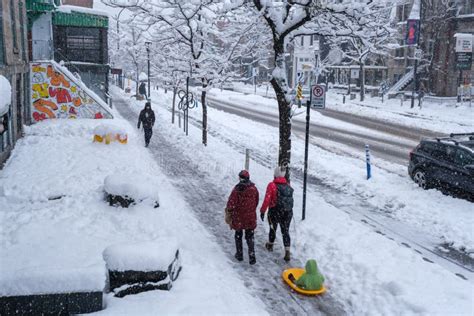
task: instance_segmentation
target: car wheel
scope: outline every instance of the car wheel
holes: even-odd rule
[[[427,175],[425,171],[421,169],[416,169],[418,170],[415,170],[413,177],[414,182],[418,184],[418,186],[426,190],[430,188],[429,181]]]

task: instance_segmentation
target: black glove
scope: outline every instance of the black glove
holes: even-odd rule
[[[260,216],[261,220],[264,221],[265,213],[261,213]]]
[[[140,124],[137,124],[137,129],[140,129]]]

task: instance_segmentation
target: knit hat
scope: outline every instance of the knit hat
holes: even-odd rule
[[[250,177],[249,172],[246,170],[242,170],[241,172],[240,170],[239,177],[239,178],[248,180]]]
[[[274,176],[275,178],[280,177],[284,177],[286,173],[286,171],[285,167],[279,166],[277,166],[274,170]]]

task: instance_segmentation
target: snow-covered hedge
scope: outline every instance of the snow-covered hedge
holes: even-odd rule
[[[128,207],[128,204],[134,204],[142,202],[146,200],[153,201],[155,208],[159,206],[158,184],[151,178],[144,174],[114,174],[105,178],[104,185],[104,189],[107,195],[107,199],[111,205],[118,204],[124,207]],[[120,202],[125,199],[125,202]]]
[[[173,283],[177,278],[181,269],[180,255],[177,240],[168,238],[164,238],[151,241],[137,243],[121,244],[110,246],[104,250],[103,255],[107,267],[109,271],[109,284],[110,290],[114,292],[116,297],[123,297],[127,295],[153,290],[170,290]]]

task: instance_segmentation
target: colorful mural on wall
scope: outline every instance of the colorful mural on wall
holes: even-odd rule
[[[53,62],[31,63],[31,95],[32,117],[34,122],[41,121],[47,119],[74,119],[78,118],[99,119],[110,119],[114,117],[107,111],[105,102],[95,99],[91,95],[92,93],[85,88],[82,89],[83,83],[73,76],[67,75],[67,71],[57,64]]]

